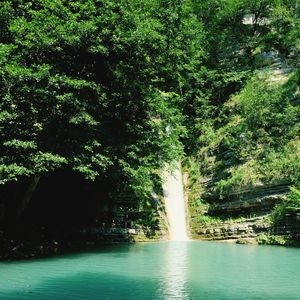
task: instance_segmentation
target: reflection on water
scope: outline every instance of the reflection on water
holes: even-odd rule
[[[164,269],[163,267],[164,280],[161,289],[161,294],[163,295],[163,299],[181,299],[185,300],[189,299],[188,284],[188,255],[187,251],[188,243],[186,242],[174,242],[166,244],[168,245],[164,254]]]

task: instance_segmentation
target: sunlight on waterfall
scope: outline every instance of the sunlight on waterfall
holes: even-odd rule
[[[166,211],[168,219],[169,225],[169,236],[170,240],[175,241],[184,241],[188,240],[187,227],[186,214],[183,185],[180,163],[178,163],[176,169],[171,172],[164,171],[164,177],[165,181],[163,186],[165,203]]]

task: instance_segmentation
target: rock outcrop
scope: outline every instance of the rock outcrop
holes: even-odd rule
[[[197,228],[194,232],[194,238],[200,239],[211,240],[224,240],[228,239],[251,238],[256,237],[260,234],[270,231],[271,227],[270,223],[268,222],[266,216],[251,218],[236,222],[224,221],[222,224],[205,226]]]

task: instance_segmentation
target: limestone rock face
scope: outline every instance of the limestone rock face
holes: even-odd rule
[[[241,238],[251,238],[255,237],[264,232],[270,230],[271,226],[267,221],[265,217],[254,217],[256,218],[251,218],[231,224],[229,222],[225,222],[221,225],[211,226],[207,228],[203,227],[198,229],[194,237],[199,239],[214,240],[238,239]]]
[[[279,182],[275,184],[246,188],[230,195],[222,202],[218,199],[218,195],[215,195],[210,187],[212,185],[208,179],[205,183],[206,187],[203,197],[208,203],[206,210],[201,212],[204,217],[209,217],[213,221],[203,225],[196,221],[199,216],[199,211],[195,210],[191,210],[190,218],[192,236],[197,239],[218,240],[254,238],[262,234],[277,234],[271,226],[269,218],[271,212],[277,203],[281,202],[286,196],[289,191],[289,182]],[[291,230],[287,228],[277,228],[278,234],[288,234]],[[218,221],[213,222],[214,218]]]

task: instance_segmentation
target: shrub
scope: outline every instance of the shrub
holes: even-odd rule
[[[275,226],[288,224],[291,225],[300,225],[300,191],[299,189],[295,187],[291,187],[290,190],[291,190],[286,200],[279,204],[275,207],[272,213],[272,219],[273,223]]]

